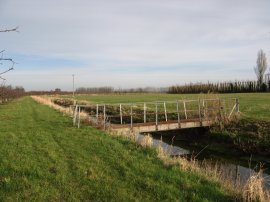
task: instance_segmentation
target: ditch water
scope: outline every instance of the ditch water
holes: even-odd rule
[[[262,175],[264,179],[265,188],[270,189],[270,167],[269,162],[263,161],[258,161],[254,159],[259,159],[259,157],[246,155],[241,154],[241,159],[239,155],[228,154],[224,154],[220,152],[216,153],[207,149],[208,145],[202,148],[202,146],[200,144],[200,140],[196,140],[196,144],[200,146],[192,145],[191,147],[189,142],[193,140],[192,136],[189,141],[187,135],[184,139],[180,139],[182,134],[176,135],[176,131],[172,132],[154,133],[150,135],[153,137],[153,146],[156,147],[161,146],[167,153],[173,157],[176,156],[185,156],[188,158],[194,157],[201,163],[205,163],[209,165],[216,166],[221,173],[222,173],[223,177],[233,180],[241,186],[243,186],[249,178],[249,177],[257,172],[262,164],[263,169],[263,173]],[[140,142],[144,138],[144,134],[138,134],[137,141]],[[205,142],[202,143],[205,145]]]

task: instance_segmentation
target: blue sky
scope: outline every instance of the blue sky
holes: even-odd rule
[[[187,1],[179,0],[101,0],[97,1],[87,0],[48,0],[44,1],[30,0],[0,0],[0,28],[4,29],[19,26],[19,33],[0,33],[0,50],[5,50],[5,57],[11,57],[16,61],[15,70],[4,75],[8,84],[24,86],[28,90],[48,90],[59,88],[66,90],[72,90],[72,74],[75,74],[76,87],[112,86],[116,88],[144,87],[149,86],[160,87],[191,82],[222,81],[240,79],[256,79],[253,69],[255,65],[258,50],[263,48],[268,58],[270,54],[270,17],[269,13],[270,1],[266,0],[255,1],[251,0],[222,0]],[[1,70],[6,68],[2,65]]]

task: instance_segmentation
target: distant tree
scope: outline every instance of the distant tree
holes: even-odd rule
[[[266,55],[263,51],[262,49],[258,51],[257,60],[257,66],[254,67],[254,70],[256,74],[257,78],[258,87],[261,88],[262,88],[264,75],[267,68],[267,60]]]
[[[60,88],[56,88],[55,91],[56,92],[61,92],[61,89]]]

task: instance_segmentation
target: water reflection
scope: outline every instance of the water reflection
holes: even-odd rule
[[[233,163],[230,160],[223,157],[215,156],[210,156],[206,155],[206,156],[199,154],[202,155],[198,159],[202,167],[203,166],[209,166],[215,167],[218,172],[222,173],[222,176],[227,179],[230,179],[231,181],[235,181],[235,183],[239,183],[238,185],[242,186],[246,183],[250,176],[255,174],[257,169],[256,168],[252,169],[248,167],[239,164]],[[198,152],[196,155],[192,150],[185,149],[181,147],[178,145],[172,144],[172,145],[168,143],[163,141],[157,137],[153,136],[153,147],[157,147],[161,146],[165,152],[171,156],[184,156],[191,157],[198,156]],[[264,173],[261,175],[264,177],[265,181],[265,188],[270,188],[270,177],[268,174]],[[137,134],[136,139],[137,142],[141,142],[145,136],[142,134]],[[202,150],[199,152],[203,152]]]
[[[177,146],[170,145],[165,142],[164,141],[153,138],[153,146],[156,147],[161,146],[166,153],[172,156],[178,156],[187,155],[191,153],[187,150]],[[141,134],[137,134],[136,139],[136,141],[140,143],[143,139],[144,137],[145,136]]]

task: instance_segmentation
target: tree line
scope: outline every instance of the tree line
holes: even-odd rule
[[[236,93],[257,92],[265,92],[270,91],[270,82],[268,85],[264,83],[260,86],[257,81],[237,81],[233,82],[225,82],[209,83],[211,82],[205,83],[193,83],[182,85],[178,85],[170,86],[167,93],[207,93],[211,92],[220,93]]]
[[[206,93],[210,92],[221,93],[234,93],[257,92],[265,92],[270,91],[270,73],[265,75],[265,73],[267,69],[267,60],[266,55],[262,49],[258,51],[256,65],[254,68],[255,73],[257,77],[257,81],[243,81],[210,83],[211,82],[205,83],[193,83],[182,85],[178,85],[170,86],[168,90],[168,93]]]
[[[0,88],[0,103],[5,103],[17,98],[18,98],[25,95],[25,91],[23,87],[19,86],[13,87],[10,85],[6,86],[2,85]]]
[[[112,93],[146,93],[167,92],[168,88],[156,88],[152,87],[138,88],[128,88],[124,89],[120,88],[116,89],[112,87],[108,86],[106,87],[100,87],[90,88],[80,87],[76,89],[76,93],[83,94],[95,94]]]

